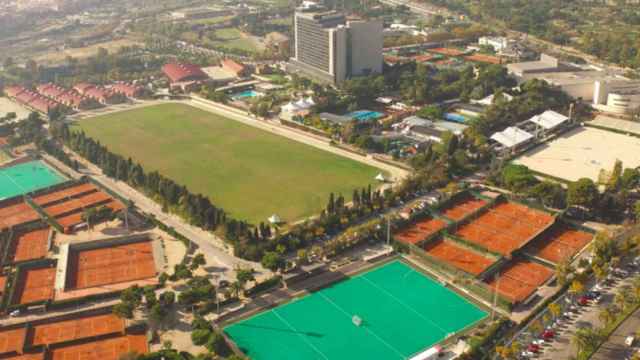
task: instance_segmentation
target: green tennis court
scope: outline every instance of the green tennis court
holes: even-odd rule
[[[407,359],[485,318],[486,313],[457,294],[400,261],[394,261],[312,294],[227,327],[225,331],[248,357],[254,360],[305,359],[333,360],[338,359]],[[354,315],[362,320],[361,325],[357,327]]]
[[[20,195],[44,188],[66,181],[64,177],[40,161],[32,161],[12,166],[4,169],[0,169],[0,200]]]

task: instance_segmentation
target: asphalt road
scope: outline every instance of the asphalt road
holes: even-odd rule
[[[609,360],[626,359],[632,355],[634,350],[638,352],[637,348],[627,347],[624,342],[626,337],[630,334],[635,334],[640,328],[640,309],[637,310],[619,326],[609,338],[598,350],[591,358],[591,360]],[[637,346],[640,341],[636,338],[635,345]]]

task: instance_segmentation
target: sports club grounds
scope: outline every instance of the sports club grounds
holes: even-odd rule
[[[464,280],[465,286],[471,293],[489,303],[494,303],[497,294],[498,304],[509,310],[536,299],[538,290],[548,284],[553,277],[555,265],[565,260],[570,260],[587,247],[594,236],[591,230],[574,227],[566,223],[555,214],[513,201],[497,193],[472,190],[456,194],[436,207],[417,213],[393,234],[400,246],[405,246],[412,255],[438,274],[448,279]]]
[[[395,260],[308,295],[226,327],[224,331],[245,354],[255,360],[290,359],[408,359],[453,336],[475,325],[487,316],[486,312],[463,297],[400,260]]]
[[[125,321],[104,310],[90,312],[76,313],[71,315],[36,321],[28,324],[22,324],[0,328],[0,358],[15,360],[58,360],[83,359],[118,360],[123,353],[134,352],[141,354],[148,352],[146,336],[143,329],[132,327],[127,327]]]

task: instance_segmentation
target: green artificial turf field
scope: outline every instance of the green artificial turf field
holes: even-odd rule
[[[486,317],[486,313],[459,295],[400,261],[396,260],[387,264],[291,302],[229,326],[223,329],[245,354],[254,360],[326,360],[371,359],[404,360],[475,324]],[[363,321],[358,327],[352,319],[355,314]]]
[[[5,168],[0,170],[0,200],[24,194],[63,182],[67,179],[40,161],[32,161]]]
[[[381,170],[256,128],[239,122],[186,105],[173,103],[157,105],[110,114],[80,121],[79,126],[91,137],[98,140],[112,151],[140,162],[147,171],[156,170],[194,192],[208,195],[215,204],[222,207],[234,217],[256,223],[266,220],[272,214],[278,214],[284,221],[292,221],[316,214],[325,206],[330,192],[341,193],[350,201],[353,189],[374,183],[374,178]]]

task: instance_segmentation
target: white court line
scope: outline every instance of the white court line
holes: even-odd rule
[[[286,325],[299,336],[311,347],[323,357],[324,359],[329,360],[324,354],[324,353],[319,350],[319,349],[303,336],[302,336],[300,332],[281,316],[277,313],[275,309],[271,311]]]
[[[423,315],[412,307],[402,301],[389,292],[373,282],[364,276],[360,276],[372,285],[385,293],[394,300],[402,305],[416,314],[420,317],[433,325],[441,331],[442,331],[445,336],[449,333],[437,324]]]
[[[372,330],[365,326],[363,326],[364,329],[379,340],[381,342],[399,355],[402,359],[406,359],[406,356],[399,351],[394,347],[388,343],[379,336]],[[329,298],[320,292],[316,293],[320,295],[324,298],[324,299],[335,307],[344,314],[350,319],[353,317],[341,307],[339,306]]]

